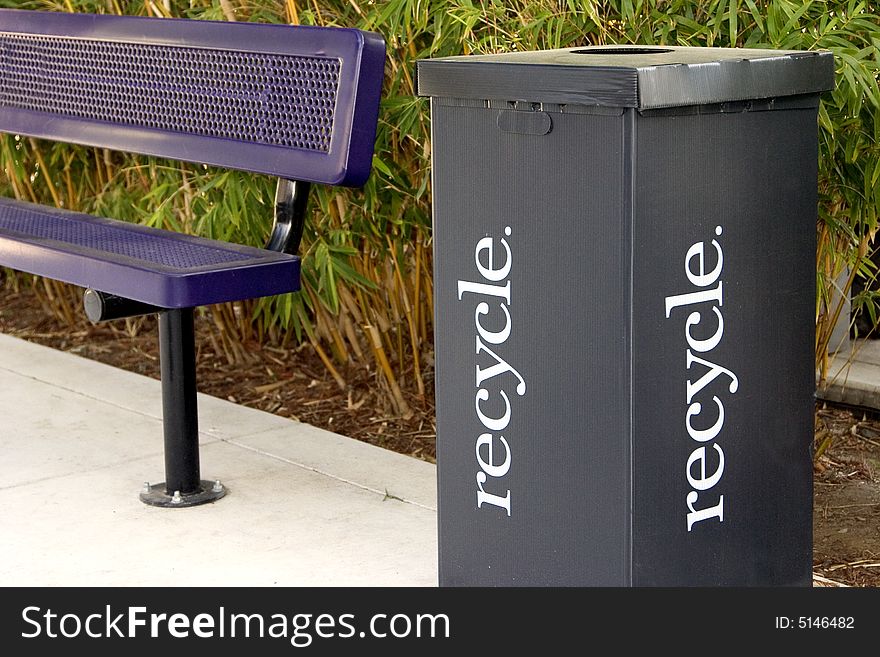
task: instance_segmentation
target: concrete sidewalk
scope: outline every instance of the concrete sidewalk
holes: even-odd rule
[[[0,585],[190,586],[433,586],[437,585],[436,474],[433,465],[306,425],[200,394],[201,477],[222,480],[231,493],[216,503],[186,509],[161,509],[142,505],[137,496],[144,481],[162,481],[163,469],[160,385],[157,381],[0,334]]]
[[[847,340],[830,359],[826,383],[817,385],[817,397],[825,400],[880,410],[880,340],[873,339],[867,340]]]

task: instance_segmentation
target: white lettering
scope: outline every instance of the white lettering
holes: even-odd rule
[[[124,614],[120,613],[111,619],[111,609],[109,605],[106,605],[106,636],[111,637],[111,630],[115,633],[117,637],[123,637],[125,636],[118,626],[118,623],[124,618]],[[141,611],[145,611],[145,608],[141,607]]]
[[[100,621],[101,617],[100,614],[90,614],[86,619],[85,623],[86,633],[89,637],[94,638],[99,638],[103,635],[93,632],[91,628],[91,623],[93,619],[97,619]]]
[[[723,509],[724,495],[719,496],[719,502],[715,506],[699,510],[695,510],[693,505],[698,501],[698,492],[692,491],[687,494],[687,504],[689,511],[687,515],[687,529],[690,533],[694,524],[710,518],[718,518],[719,522],[724,522]]]
[[[38,622],[29,617],[29,612],[34,611],[39,612],[41,608],[33,606],[28,606],[22,610],[22,619],[26,622],[32,625],[35,629],[35,631],[31,633],[22,632],[21,636],[24,638],[34,638],[40,635],[42,628]]]
[[[695,508],[701,492],[709,491],[721,482],[725,466],[724,451],[718,443],[710,443],[717,455],[718,462],[712,473],[707,475],[707,449],[705,444],[715,440],[722,434],[725,421],[725,409],[721,399],[716,394],[711,397],[717,409],[717,417],[709,428],[695,428],[693,421],[703,413],[703,403],[695,399],[719,377],[726,376],[729,380],[726,391],[734,395],[739,387],[738,377],[729,369],[693,353],[708,354],[720,345],[724,336],[723,297],[723,283],[720,279],[723,271],[724,257],[720,243],[713,239],[710,243],[715,252],[715,264],[711,271],[706,271],[706,243],[702,241],[692,244],[686,252],[684,260],[685,275],[691,284],[700,289],[665,297],[665,315],[668,320],[674,308],[704,304],[712,304],[709,308],[693,309],[685,321],[685,339],[687,344],[685,364],[689,372],[695,364],[706,368],[704,372],[694,370],[694,375],[701,374],[697,379],[686,379],[685,394],[686,405],[685,426],[689,438],[701,444],[690,453],[685,466],[686,479],[691,489],[686,496],[686,523],[688,533],[698,523],[715,517],[720,523],[724,521],[723,495],[718,495],[718,504],[700,509]],[[706,338],[695,338],[691,329],[703,323],[704,314],[711,309],[717,321],[714,333]],[[715,234],[720,237],[724,229],[716,225]],[[698,424],[705,427],[707,420],[702,420]],[[707,287],[716,283],[714,288]]]
[[[78,616],[74,614],[66,614],[60,618],[59,627],[61,635],[67,638],[73,638],[79,635],[81,628],[81,622]],[[66,621],[72,621],[73,630],[69,630],[65,628]]]
[[[718,285],[713,289],[681,294],[673,296],[667,297],[665,301],[666,305],[666,318],[669,318],[672,310],[677,307],[697,304],[715,300],[719,306],[723,306],[723,289],[722,282],[719,281]]]
[[[477,242],[475,253],[475,262],[478,270],[483,277],[490,281],[497,282],[506,278],[510,271],[512,262],[511,257],[511,252],[507,241],[502,238],[500,240],[506,251],[506,257],[504,265],[498,269],[494,269],[494,250],[493,239],[490,237],[484,237]],[[480,253],[484,251],[487,253],[487,266],[485,267],[481,264]]]
[[[483,413],[480,407],[480,401],[487,401],[489,398],[489,393],[484,387],[477,391],[475,402],[476,413],[478,418],[485,428],[495,431],[502,431],[508,426],[511,414],[510,404],[508,396],[503,389],[499,391],[505,403],[505,411],[500,418],[490,418]]]
[[[475,283],[464,281],[458,281],[458,299],[462,300],[464,293],[480,294],[490,296],[494,296],[502,298],[510,305],[510,280],[503,286],[499,286],[480,283]]]
[[[480,386],[486,381],[507,372],[511,373],[517,378],[519,382],[516,388],[517,393],[521,396],[525,394],[526,386],[524,379],[514,368],[496,354],[484,344],[480,340],[479,335],[476,338],[476,353],[479,354],[484,351],[490,355],[495,360],[496,364],[486,369],[481,369],[479,365],[476,366],[476,385]]]
[[[699,491],[705,491],[715,486],[721,479],[724,469],[724,456],[722,448],[717,444],[712,445],[718,454],[719,463],[714,473],[706,478],[706,450],[705,446],[697,447],[691,454],[687,462],[687,478],[690,485],[695,489]],[[692,467],[695,463],[699,463],[699,478],[692,477]]]
[[[507,516],[511,516],[511,492],[501,481],[511,469],[513,454],[507,439],[501,435],[495,438],[494,433],[507,430],[513,416],[513,411],[507,390],[514,382],[504,375],[509,373],[515,380],[515,389],[519,397],[526,393],[526,380],[503,356],[502,348],[510,337],[513,330],[513,319],[509,308],[512,298],[510,275],[513,264],[513,254],[507,239],[500,238],[501,250],[492,236],[488,235],[477,240],[474,250],[474,262],[482,281],[457,280],[458,301],[463,301],[466,294],[479,297],[474,310],[475,344],[475,394],[474,407],[477,421],[485,431],[480,431],[475,442],[475,457],[478,468],[475,476],[477,510],[491,505],[504,510]],[[503,326],[498,319],[488,318],[489,326],[496,330],[489,330],[483,323],[491,313],[496,316],[499,308],[504,320]],[[488,402],[494,395],[498,395],[503,403],[503,412],[498,402]],[[490,490],[504,490],[504,495],[486,491],[487,486]],[[507,226],[503,232],[509,237],[512,231]],[[486,366],[486,355],[490,360]],[[492,417],[499,412],[500,416]]]
[[[160,623],[164,622],[167,618],[167,614],[163,613],[158,614],[151,614],[150,633],[151,637],[155,638],[159,637],[160,629]]]
[[[510,468],[510,451],[509,446],[506,440],[502,435],[498,437],[504,448],[504,460],[499,464],[494,463],[493,455],[494,451],[493,446],[493,436],[489,433],[483,433],[478,438],[476,442],[476,455],[477,461],[481,469],[489,476],[499,478],[505,476]],[[486,447],[486,459],[484,460],[481,453],[481,447]]]
[[[185,615],[181,613],[175,613],[170,616],[167,622],[169,634],[176,638],[185,638],[189,636],[189,618]]]
[[[739,384],[738,378],[728,369],[697,357],[688,349],[686,352],[686,365],[689,370],[692,364],[696,363],[707,367],[709,371],[694,383],[689,380],[687,382],[687,403],[691,403],[694,396],[719,376],[723,374],[727,375],[731,380],[728,388],[730,393],[736,393]]]
[[[693,337],[690,331],[691,327],[701,323],[702,315],[698,312],[691,313],[686,321],[685,330],[686,337],[689,347],[695,351],[702,353],[710,351],[716,347],[721,342],[724,326],[723,317],[718,307],[713,306],[712,309],[718,319],[718,326],[715,334],[711,337],[704,340],[698,340]]]
[[[137,626],[146,626],[146,620],[139,618],[138,614],[146,612],[146,607],[138,606],[138,607],[129,607],[128,624],[128,637],[132,638],[136,637],[137,631]]]
[[[704,242],[699,242],[691,246],[687,252],[685,258],[685,272],[688,279],[692,284],[698,287],[705,287],[715,282],[721,274],[723,263],[723,256],[721,248],[717,241],[712,240],[711,244],[714,246],[717,254],[717,263],[712,272],[705,273],[704,266]],[[698,260],[698,272],[694,273],[690,266],[690,262],[695,256]]]
[[[213,638],[215,621],[213,617],[206,613],[200,613],[193,618],[192,628],[195,635],[201,638]]]
[[[501,331],[495,332],[488,331],[480,324],[479,315],[487,315],[489,311],[489,305],[483,301],[476,306],[475,315],[475,322],[478,334],[482,339],[491,344],[497,345],[502,344],[508,339],[511,329],[511,319],[508,307],[502,304],[500,306],[506,318],[506,322],[504,327]]]
[[[511,516],[511,510],[510,506],[511,502],[511,494],[509,488],[504,497],[493,494],[486,493],[483,487],[487,480],[487,474],[481,470],[476,473],[477,493],[477,507],[481,508],[484,503],[500,507],[506,510],[507,516]]]
[[[686,425],[689,437],[699,442],[706,442],[715,439],[719,434],[723,427],[724,419],[724,407],[720,400],[717,396],[713,396],[713,400],[716,404],[718,408],[718,418],[713,426],[704,430],[699,430],[694,428],[691,423],[691,418],[701,414],[702,410],[702,404],[698,402],[692,403],[688,408],[686,415]]]

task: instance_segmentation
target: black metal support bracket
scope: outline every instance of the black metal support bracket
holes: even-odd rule
[[[302,237],[308,199],[311,184],[307,182],[296,181],[279,178],[276,190],[275,199],[274,222],[272,232],[266,246],[270,250],[296,255]]]
[[[161,313],[164,309],[144,303],[91,289],[85,289],[83,296],[83,304],[86,316],[93,323],[142,315]]]
[[[193,308],[165,310],[159,314],[159,334],[164,436],[165,482],[153,485],[146,482],[139,498],[146,504],[163,507],[189,507],[219,499],[228,491],[219,481],[200,480],[194,326]]]

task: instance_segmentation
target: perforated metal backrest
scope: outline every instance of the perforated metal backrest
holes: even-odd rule
[[[0,131],[235,168],[326,184],[361,185],[370,171],[384,64],[384,40],[374,33],[349,29],[0,10]]]

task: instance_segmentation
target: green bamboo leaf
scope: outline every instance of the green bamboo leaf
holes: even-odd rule
[[[749,13],[755,22],[757,29],[757,31],[763,34],[765,31],[765,23],[763,14],[757,7],[754,0],[744,0],[749,9]]]
[[[798,8],[792,12],[789,19],[781,30],[784,33],[791,33],[797,30],[801,17],[813,6],[813,0],[800,0]]]
[[[377,154],[373,156],[372,164],[373,166],[388,177],[393,178],[393,174],[389,167],[388,167]]]
[[[728,20],[730,45],[735,46],[738,40],[738,24],[739,0],[730,1],[728,8]]]
[[[880,178],[880,158],[877,158],[874,163],[873,173],[870,178],[870,187],[876,187]]]

